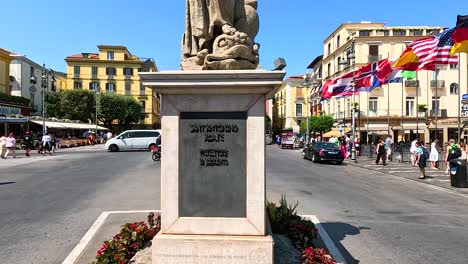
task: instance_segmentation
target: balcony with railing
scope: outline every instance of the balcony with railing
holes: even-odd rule
[[[428,116],[433,118],[436,117],[436,116],[440,118],[440,117],[444,118],[447,117],[447,109],[437,109],[437,111],[434,110],[436,109],[431,109],[429,114],[431,114]]]
[[[431,84],[431,88],[445,88],[445,81],[443,80],[432,80],[430,86]]]
[[[380,61],[382,59],[382,55],[369,55],[368,58],[368,63],[371,63]]]
[[[405,87],[408,88],[417,88],[419,85],[419,81],[417,80],[405,80]]]
[[[112,79],[111,80],[115,79],[115,75],[113,75],[109,74],[108,76],[107,74],[108,79]]]

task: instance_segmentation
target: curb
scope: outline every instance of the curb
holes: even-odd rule
[[[140,213],[147,213],[151,212],[160,213],[160,210],[136,210],[132,211],[103,211],[97,219],[91,226],[86,233],[61,264],[75,264],[78,259],[90,243],[93,238],[98,231],[103,225],[106,219],[112,214]],[[347,263],[343,256],[330,237],[323,226],[321,224],[317,216],[313,215],[299,215],[302,217],[307,218],[314,223],[318,231],[320,237],[325,244],[328,250],[332,256],[337,262],[337,264],[347,264]]]

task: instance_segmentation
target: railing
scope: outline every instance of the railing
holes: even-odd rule
[[[115,79],[115,75],[110,75],[109,73],[108,78],[109,79]]]
[[[390,160],[393,161],[403,163],[408,163],[408,166],[411,166],[412,160],[411,156],[414,155],[410,152],[411,144],[409,143],[399,143],[397,144],[392,144],[391,150]],[[360,151],[359,156],[364,157],[372,158],[376,158],[375,148],[375,144],[365,144],[360,146]],[[446,153],[441,145],[437,147],[438,153],[438,160],[437,165],[440,170],[446,170]],[[426,144],[426,147],[429,152],[432,150],[430,144]],[[430,162],[428,159],[426,168],[430,168]]]
[[[370,63],[377,62],[382,59],[382,55],[369,55],[368,58],[368,62]]]
[[[447,117],[447,109],[437,109],[437,113],[435,110],[436,109],[431,109],[430,112],[430,117],[436,117],[434,116],[441,117]]]
[[[432,80],[430,86],[431,84],[431,88],[445,88],[445,81],[443,80]]]
[[[80,74],[78,73],[74,73],[74,78],[80,78]]]
[[[92,74],[91,77],[93,79],[98,79],[98,75],[96,74]]]
[[[130,75],[124,75],[124,79],[128,80],[131,79],[132,76]]]
[[[405,80],[405,87],[410,88],[415,88],[419,86],[419,81],[417,80]]]

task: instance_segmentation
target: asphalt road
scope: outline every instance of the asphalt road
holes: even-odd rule
[[[159,164],[152,161],[149,152],[134,152],[108,153],[104,151],[90,152],[84,150],[64,153],[57,153],[55,158],[38,162],[32,158],[35,162],[7,168],[0,166],[0,264],[61,263],[103,211],[118,210],[130,210],[159,209],[160,199],[160,181]]]
[[[393,176],[346,165],[340,166],[324,164],[317,164],[301,159],[298,151],[280,150],[274,146],[267,146],[267,195],[269,200],[276,201],[285,193],[290,202],[299,201],[299,213],[317,215],[338,247],[350,263],[467,263],[468,225],[468,198],[435,190],[423,185]],[[0,166],[0,263],[61,263],[93,223],[102,211],[159,209],[160,185],[159,164],[152,161],[149,152],[108,153],[103,151],[76,151],[72,153],[58,153],[55,158],[10,167]]]
[[[468,198],[433,189],[429,186],[394,176],[347,165],[340,166],[327,164],[315,164],[310,161],[301,159],[299,151],[281,150],[274,146],[269,146],[267,153],[267,182],[269,199],[278,200],[281,194],[286,194],[290,202],[298,200],[300,213],[317,215],[331,237],[349,263],[439,263],[444,264],[453,263],[468,264]]]

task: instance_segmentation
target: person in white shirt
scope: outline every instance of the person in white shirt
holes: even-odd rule
[[[112,132],[110,130],[108,133],[107,131],[106,137],[106,141],[112,138],[113,136]]]
[[[14,133],[10,133],[8,137],[7,137],[5,141],[6,141],[6,146],[7,150],[4,156],[5,159],[11,151],[12,155],[13,153],[13,158],[16,158],[16,152],[15,154],[16,148],[16,140],[13,134]]]
[[[0,139],[0,158],[5,159],[5,156],[4,158],[6,151],[6,138],[5,136],[1,136]]]
[[[416,145],[418,141],[417,138],[415,139],[411,142],[411,149],[410,147],[411,156],[412,166],[416,166],[416,153],[417,147]]]
[[[42,150],[43,157],[45,154],[45,150],[47,150],[49,154],[50,155],[51,155],[51,151],[50,153],[52,147],[51,142],[51,136],[50,136],[46,133],[47,134],[43,135],[42,140],[43,152]]]

